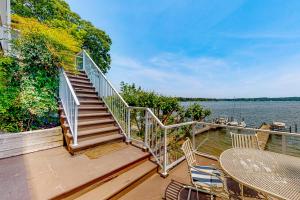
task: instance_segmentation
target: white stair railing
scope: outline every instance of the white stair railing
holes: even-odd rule
[[[105,103],[111,113],[116,120],[123,133],[128,141],[129,137],[126,133],[128,129],[128,122],[129,118],[128,111],[128,105],[106,77],[85,50],[83,50],[82,53],[82,66],[79,65],[78,68],[85,71],[88,77],[95,88],[98,95]]]
[[[60,73],[59,91],[59,95],[61,102],[61,104],[64,110],[64,112],[68,122],[70,131],[73,137],[73,145],[75,146],[79,143],[77,142],[78,116],[78,108],[80,105],[79,101],[68,78],[64,70],[62,69],[61,68]]]

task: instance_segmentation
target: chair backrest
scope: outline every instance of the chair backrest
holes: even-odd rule
[[[246,148],[259,149],[259,147],[257,137],[255,134],[243,134],[229,133],[231,134],[232,142],[232,147],[235,148]]]
[[[194,152],[193,149],[191,140],[188,137],[184,143],[183,143],[181,148],[183,151],[186,159],[189,166],[194,166],[196,163],[196,157]]]

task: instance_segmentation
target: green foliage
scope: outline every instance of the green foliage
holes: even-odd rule
[[[57,90],[58,86],[57,75],[57,70],[46,70],[40,67],[31,67],[25,62],[20,66],[15,58],[1,57],[0,60],[0,130],[8,132],[16,132],[45,127],[51,127],[58,124],[58,119],[55,114],[57,110]],[[50,76],[51,72],[54,74]]]
[[[183,107],[180,103],[177,98],[159,95],[154,92],[150,92],[142,90],[141,87],[136,87],[136,85],[127,83],[121,82],[121,92],[122,96],[127,103],[131,106],[142,107],[146,107],[151,108],[155,115],[160,119],[163,124],[167,125],[189,121],[202,121],[205,117],[210,115],[211,111],[203,108],[200,104],[192,104],[187,107]],[[169,139],[168,149],[172,152],[176,154],[176,151],[172,151],[172,149],[179,149],[180,143],[185,137],[188,137],[192,129],[191,125],[188,125],[177,128],[169,129],[168,135]],[[132,129],[131,134],[138,138],[142,140],[144,135],[145,127],[145,112],[142,110],[136,110],[134,109],[131,113],[131,125]],[[162,129],[156,128],[155,132],[163,134]]]
[[[18,38],[13,41],[15,54],[21,54],[23,62],[27,63],[27,65],[32,66],[57,67],[63,66],[66,70],[75,70],[75,57],[74,55],[80,51],[80,43],[68,32],[60,28],[54,28],[47,25],[39,22],[33,18],[27,18],[21,17],[17,15],[12,15],[12,26],[20,31]]]
[[[0,130],[17,130],[18,128],[18,117],[13,115],[18,113],[16,107],[16,103],[18,96],[20,84],[19,73],[20,75],[19,67],[17,63],[16,63],[14,59],[7,57],[0,57]]]
[[[169,124],[182,122],[186,121],[191,120],[201,121],[207,116],[211,114],[210,110],[204,109],[201,105],[197,104],[193,104],[185,108],[185,107],[181,106],[177,98],[164,96],[163,95],[159,95],[154,92],[148,92],[141,89],[141,87],[136,87],[135,84],[130,84],[121,82],[121,92],[124,99],[130,106],[145,107],[152,108],[154,112],[158,117],[165,124]]]
[[[200,121],[211,114],[211,111],[207,109],[205,109],[200,105],[195,103],[193,104],[192,104],[186,109],[185,116],[188,118],[192,119],[194,121]]]
[[[59,28],[62,30],[68,30],[71,35],[76,38],[81,45],[81,47],[86,49],[103,72],[106,73],[109,69],[111,60],[109,52],[111,43],[111,40],[107,34],[103,31],[94,27],[91,23],[80,18],[80,16],[75,13],[71,11],[69,5],[65,1],[61,0],[38,0],[40,1],[32,0],[11,0],[13,14],[14,13],[24,17],[31,18],[35,18],[39,21],[44,23],[51,27],[55,28]]]

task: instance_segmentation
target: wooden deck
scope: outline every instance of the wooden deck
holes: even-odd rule
[[[64,193],[90,181],[106,174],[113,170],[120,168],[137,159],[142,158],[147,154],[139,149],[129,145],[127,147],[120,150],[111,152],[106,155],[93,159],[91,159],[83,153],[75,156],[71,156],[64,147],[60,147],[19,156],[3,159],[0,160],[0,186],[1,200],[9,200],[50,199]]]
[[[191,184],[187,166],[187,163],[184,161],[171,170],[167,178],[163,178],[158,174],[154,175],[132,190],[120,198],[120,200],[131,200],[135,199],[150,200],[160,200],[164,198],[166,189],[173,179],[174,180],[183,184]],[[229,189],[232,194],[232,199],[241,199],[239,187],[237,183],[230,179],[228,182]],[[249,200],[260,199],[258,195],[255,191],[248,189],[244,190],[245,195],[244,199]],[[200,165],[218,165],[217,161],[202,157],[197,156],[197,158]],[[203,193],[199,193],[199,199],[210,199],[210,197]],[[191,200],[196,200],[196,198],[192,198]],[[193,196],[196,197],[196,195]],[[216,198],[219,199],[221,198]]]

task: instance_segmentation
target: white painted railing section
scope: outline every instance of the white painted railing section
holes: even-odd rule
[[[71,84],[64,70],[60,68],[60,76],[59,91],[59,95],[61,102],[62,108],[63,106],[64,112],[66,117],[70,128],[69,128],[73,137],[73,144],[74,146],[78,144],[77,139],[78,119],[78,108],[80,104]]]

